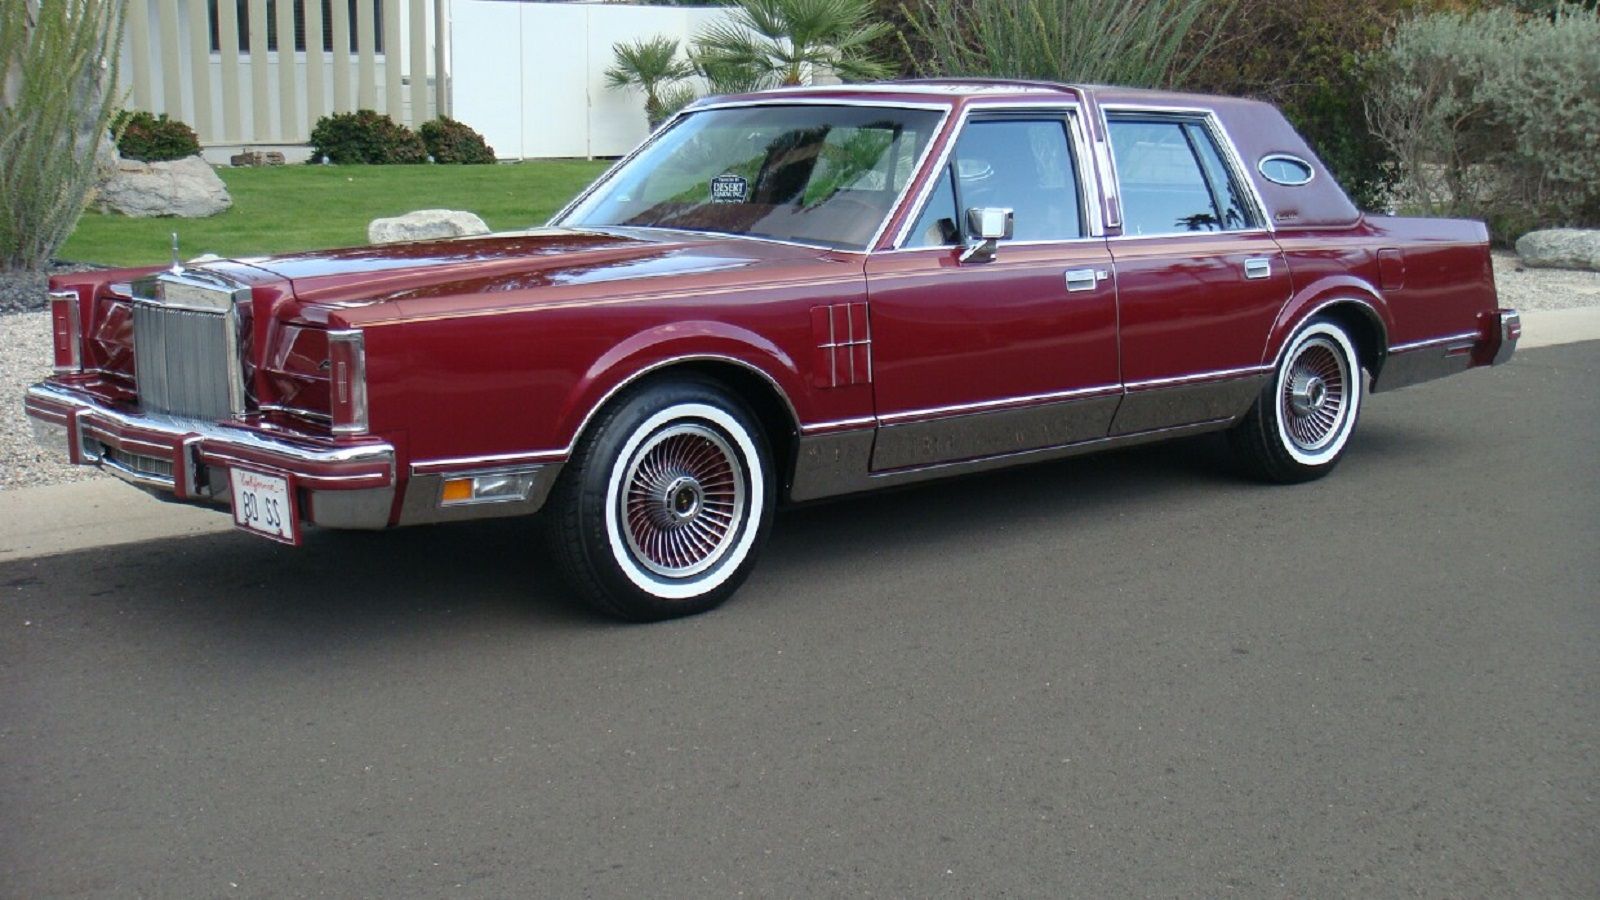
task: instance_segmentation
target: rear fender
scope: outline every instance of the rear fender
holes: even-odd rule
[[[1380,370],[1387,355],[1390,334],[1393,328],[1392,312],[1382,294],[1370,283],[1350,275],[1334,275],[1319,279],[1297,291],[1280,312],[1270,332],[1262,357],[1263,364],[1273,364],[1291,336],[1310,318],[1330,311],[1356,315],[1369,331],[1367,335],[1352,335],[1363,357],[1362,362],[1374,375]]]

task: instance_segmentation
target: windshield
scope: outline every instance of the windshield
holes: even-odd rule
[[[937,110],[815,105],[765,105],[706,110],[685,116],[600,185],[559,223],[571,227],[623,226],[672,228],[762,237],[855,250],[865,249],[905,187],[942,116]]]

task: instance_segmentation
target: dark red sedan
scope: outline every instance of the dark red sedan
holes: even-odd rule
[[[297,544],[307,527],[378,528],[544,511],[541,516],[574,589],[606,611],[642,620],[700,612],[726,599],[749,573],[778,505],[1208,431],[1227,430],[1248,467],[1271,481],[1299,482],[1328,473],[1348,445],[1365,395],[1506,360],[1520,335],[1517,312],[1497,308],[1485,228],[1477,222],[1379,217],[1358,212],[1285,118],[1269,105],[1240,99],[1034,83],[958,81],[792,89],[701,101],[671,120],[543,228],[474,238],[67,276],[52,281],[57,374],[29,390],[25,405],[42,437],[69,458],[178,499],[228,508],[242,529]]]

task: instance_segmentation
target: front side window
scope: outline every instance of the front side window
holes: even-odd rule
[[[1069,240],[1083,236],[1082,215],[1077,176],[1064,119],[1001,119],[971,122],[963,130],[947,167],[908,236],[906,247],[936,246],[959,243],[965,225],[960,210],[985,207],[1011,208],[1014,212],[1014,240],[1033,241]]]
[[[716,108],[688,115],[617,171],[558,223],[570,227],[628,226],[670,228],[770,238],[854,250],[864,249],[893,207],[942,116],[936,110],[810,105]]]
[[[1112,118],[1108,121],[1110,141],[1120,183],[1125,235],[1151,235],[1239,230],[1255,226],[1254,220],[1234,178],[1229,173],[1209,131],[1197,120],[1161,118]]]

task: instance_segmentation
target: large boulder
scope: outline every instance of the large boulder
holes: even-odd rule
[[[368,243],[381,244],[487,234],[491,230],[480,217],[471,212],[443,209],[429,209],[410,212],[402,216],[376,219],[368,224]]]
[[[150,163],[120,158],[110,177],[97,187],[94,203],[102,211],[116,212],[132,217],[172,217],[195,218],[212,216],[229,209],[233,203],[225,185],[210,165],[197,155],[178,160]]]
[[[1600,230],[1572,229],[1552,229],[1531,232],[1518,239],[1515,248],[1525,266],[1551,268],[1600,270]]]

